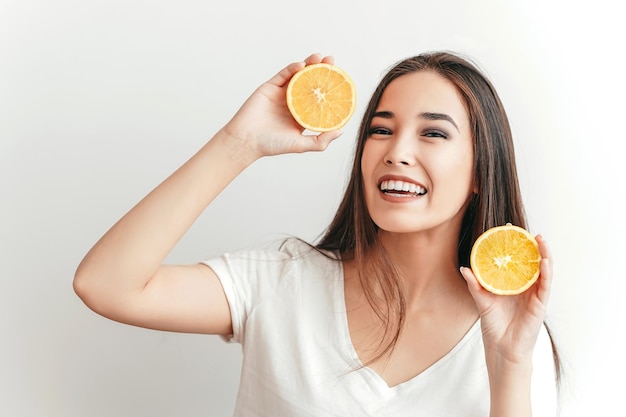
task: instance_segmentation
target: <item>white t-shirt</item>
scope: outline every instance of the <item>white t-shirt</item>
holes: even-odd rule
[[[489,416],[489,390],[480,325],[478,321],[449,353],[418,375],[404,383],[391,387],[373,370],[362,365],[350,340],[344,299],[343,270],[341,263],[323,255],[297,239],[289,239],[278,249],[248,250],[225,255],[205,262],[219,276],[231,309],[233,333],[227,340],[242,344],[243,364],[234,417],[316,417],[339,416],[407,417],[426,416],[458,417]],[[532,398],[533,416],[556,416],[556,392],[551,347],[545,330],[540,334],[533,359]]]

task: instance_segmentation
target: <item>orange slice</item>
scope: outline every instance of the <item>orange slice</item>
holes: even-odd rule
[[[526,230],[508,223],[507,225],[490,228],[478,237],[472,248],[470,256],[470,263],[472,270],[478,281],[484,288],[493,293],[501,295],[513,295],[522,293],[535,283],[539,275],[539,267],[541,259],[537,242],[533,236]]]
[[[286,93],[287,106],[297,123],[304,128],[312,131],[321,132],[336,130],[344,126],[354,113],[356,106],[356,89],[354,83],[345,71],[336,66],[324,63],[319,63],[306,66],[292,77],[288,85]]]

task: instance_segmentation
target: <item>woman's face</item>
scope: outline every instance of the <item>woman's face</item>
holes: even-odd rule
[[[401,76],[390,83],[384,92],[371,122],[361,161],[366,203],[370,215],[379,228],[388,232],[405,233],[435,230],[452,226],[458,232],[466,205],[475,187],[473,183],[473,143],[470,130],[468,113],[457,90],[453,84],[434,72],[422,71]]]

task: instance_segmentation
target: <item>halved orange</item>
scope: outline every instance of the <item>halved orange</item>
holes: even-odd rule
[[[292,77],[288,85],[286,93],[287,106],[297,123],[304,128],[312,131],[321,132],[336,130],[344,126],[354,113],[356,106],[356,91],[355,84],[346,72],[337,66],[324,63],[319,63],[306,66]]]
[[[501,295],[514,295],[522,293],[533,285],[539,276],[539,269],[541,258],[536,240],[526,229],[506,223],[507,225],[490,228],[478,237],[472,248],[470,256],[470,263],[472,270],[478,281],[484,288],[493,293]]]

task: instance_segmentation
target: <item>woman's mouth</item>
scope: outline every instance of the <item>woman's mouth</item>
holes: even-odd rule
[[[415,197],[424,195],[428,191],[423,187],[413,183],[399,180],[384,180],[379,184],[379,188],[381,192],[388,195],[392,195],[398,197]]]

